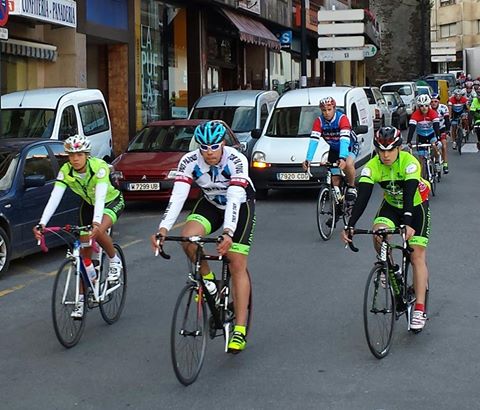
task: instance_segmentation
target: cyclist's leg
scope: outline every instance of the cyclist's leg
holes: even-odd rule
[[[116,253],[111,236],[108,234],[108,230],[116,223],[119,217],[123,211],[125,207],[124,197],[121,193],[115,199],[106,204],[104,208],[102,220],[99,227],[99,232],[96,238],[97,241],[100,245],[105,251],[110,259],[114,258]]]
[[[454,117],[453,119],[452,117],[451,128],[451,135],[452,145],[452,149],[456,149],[456,136],[458,123],[458,119]]]
[[[373,222],[373,230],[384,228],[394,228],[400,225],[402,216],[400,210],[390,205],[384,200],[381,205]],[[373,236],[373,243],[376,251],[379,252],[380,248],[379,247],[381,243],[381,238],[377,236]]]
[[[447,135],[445,131],[445,129],[442,130],[440,140],[442,144],[441,152],[442,152],[444,170],[447,169],[448,171],[448,162],[447,143]]]
[[[223,222],[223,212],[202,197],[197,202],[189,216],[187,217],[186,222],[182,229],[181,236],[206,236],[220,228]],[[192,262],[195,260],[197,246],[194,244],[184,242],[182,246],[186,254]],[[204,276],[208,275],[210,272],[209,264],[205,260],[201,262],[200,273]]]

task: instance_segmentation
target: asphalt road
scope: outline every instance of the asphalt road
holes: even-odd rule
[[[163,205],[154,203],[130,205],[118,224],[115,237],[124,247],[128,263],[129,280],[126,307],[120,321],[111,326],[105,324],[96,310],[89,312],[83,339],[72,349],[64,349],[56,340],[50,314],[51,292],[55,271],[64,255],[62,248],[13,262],[10,271],[0,282],[0,409],[221,409],[225,408],[242,409],[478,409],[480,396],[478,388],[480,327],[478,250],[480,154],[474,152],[461,155],[451,152],[450,174],[444,177],[431,204],[433,225],[428,257],[430,272],[430,318],[424,331],[417,335],[407,333],[405,319],[398,320],[391,353],[383,360],[376,360],[368,350],[363,330],[362,305],[365,280],[374,259],[370,238],[357,238],[357,245],[362,251],[356,254],[344,249],[337,232],[330,242],[320,241],[315,222],[315,196],[313,192],[275,192],[265,201],[257,202],[257,228],[250,260],[254,291],[254,319],[246,351],[236,356],[223,354],[221,338],[208,343],[206,361],[197,382],[186,389],[176,381],[170,361],[169,328],[174,302],[185,280],[186,262],[177,246],[168,244],[173,258],[169,261],[154,257],[149,248],[148,237],[156,228]],[[357,227],[369,227],[380,200],[380,190],[375,190],[371,203]]]

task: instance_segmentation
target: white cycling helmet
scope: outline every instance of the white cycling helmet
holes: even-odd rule
[[[66,153],[80,153],[82,152],[87,153],[91,153],[91,144],[89,140],[84,136],[74,135],[66,139],[64,143],[64,149]]]
[[[422,94],[417,97],[416,101],[418,105],[430,105],[431,103],[431,99],[429,95],[425,94]]]

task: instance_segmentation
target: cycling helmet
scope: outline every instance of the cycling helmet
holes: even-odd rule
[[[475,87],[476,86],[480,86],[480,82],[478,79],[473,81],[473,86]]]
[[[393,148],[401,146],[402,142],[401,132],[397,128],[389,126],[381,127],[377,132],[374,139],[374,145],[381,150],[386,151],[392,150]]]
[[[472,88],[474,84],[473,81],[468,81],[466,82],[465,83],[465,87],[468,88]]]
[[[195,128],[194,135],[195,140],[198,144],[202,144],[207,145],[217,144],[223,141],[225,137],[226,131],[225,126],[221,123],[217,121],[209,121],[199,125]]]
[[[91,144],[89,140],[84,136],[75,135],[67,138],[64,143],[64,149],[66,153],[80,153],[82,152],[87,153],[91,153]]]
[[[463,94],[461,89],[458,88],[453,91],[454,96],[459,97],[463,95],[461,94]]]
[[[440,98],[439,94],[437,93],[433,93],[431,96],[431,98],[432,102],[433,100],[437,100],[437,102]]]
[[[425,94],[422,94],[417,97],[416,101],[418,105],[430,105],[431,101],[431,99],[429,95]]]
[[[336,106],[336,102],[334,98],[329,96],[328,97],[322,98],[319,103],[320,108],[327,107],[325,106],[331,105],[334,107]]]

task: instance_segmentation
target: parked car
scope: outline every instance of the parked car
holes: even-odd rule
[[[374,125],[374,131],[378,130],[382,126],[387,126],[391,125],[391,113],[386,102],[382,93],[378,87],[363,87],[368,99]]]
[[[6,272],[11,260],[36,252],[40,250],[33,236],[32,229],[39,221],[54,185],[59,169],[68,158],[63,149],[63,143],[51,140],[14,138],[0,140],[0,276]],[[77,224],[80,201],[79,197],[68,190],[65,194],[56,212],[51,220],[51,225]],[[49,246],[54,246],[61,243],[58,239],[52,238],[48,242]]]
[[[254,90],[235,90],[208,94],[199,98],[191,110],[189,118],[194,119],[209,119],[214,120],[219,119],[225,121],[231,128],[236,135],[238,139],[245,147],[244,152],[249,159],[255,142],[251,136],[252,129],[263,129],[268,116],[272,109],[275,102],[279,96],[276,91]]]
[[[195,127],[207,120],[184,120],[169,120],[153,122],[142,129],[129,144],[125,152],[113,161],[111,177],[122,192],[126,201],[145,200],[168,200],[172,191],[178,163],[184,154],[197,148],[198,146],[193,137]],[[226,144],[242,151],[242,146],[228,125],[224,123],[227,130]],[[200,190],[194,188],[190,191],[189,198],[197,198]]]
[[[358,137],[360,148],[355,167],[359,167],[371,158],[373,147],[374,128],[368,100],[364,90],[358,87],[338,87],[325,87],[307,88],[290,91],[284,94],[278,99],[263,131],[258,130],[253,133],[253,137],[258,138],[254,147],[251,161],[250,174],[256,189],[258,196],[265,196],[269,189],[319,187],[318,180],[312,179],[302,170],[302,163],[306,157],[313,122],[320,115],[319,100],[330,95],[336,100],[338,109],[346,113]],[[325,153],[329,151],[329,145],[321,139],[312,161],[320,162]]]
[[[75,134],[87,136],[92,145],[92,155],[110,162],[113,158],[112,137],[111,126],[108,111],[103,95],[100,90],[94,89],[68,88],[46,88],[14,92],[1,96],[1,138],[48,138],[60,140],[64,140],[70,136]]]
[[[392,125],[397,128],[402,129],[402,130],[408,128],[408,116],[405,105],[399,94],[396,92],[384,92],[383,94],[392,115]]]
[[[418,94],[417,86],[415,82],[409,82],[392,82],[383,84],[380,88],[381,92],[398,92],[405,104],[407,112],[410,117],[415,108],[415,100]]]

